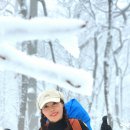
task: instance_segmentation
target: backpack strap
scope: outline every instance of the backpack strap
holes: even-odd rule
[[[78,120],[76,119],[69,119],[69,121],[73,129],[74,130],[82,130],[82,128]]]

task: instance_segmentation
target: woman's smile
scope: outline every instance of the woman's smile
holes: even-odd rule
[[[50,116],[54,117],[58,115],[58,112],[53,112]]]

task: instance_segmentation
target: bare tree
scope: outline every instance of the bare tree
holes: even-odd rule
[[[38,129],[36,114],[36,93],[37,95],[36,86],[36,80],[32,78],[29,78],[23,75],[22,74],[22,79],[21,94],[22,92],[21,97],[20,114],[18,124],[18,129],[20,130],[24,130],[24,128],[28,127],[29,130]],[[19,5],[21,10],[19,12],[23,18],[31,18],[37,16],[37,0],[30,0],[30,5],[29,10],[30,8],[29,12],[27,11],[26,0],[18,0]],[[36,54],[37,50],[37,41],[27,41],[23,43],[24,48],[26,48],[29,55]],[[27,120],[28,124],[28,126],[25,125],[25,121]],[[28,114],[28,115],[25,114],[29,113]]]
[[[109,121],[112,127],[113,122],[112,121],[112,116],[109,110],[110,105],[109,102],[109,84],[110,86],[109,82],[110,83],[109,79],[110,73],[110,62],[111,52],[112,38],[111,31],[112,25],[111,27],[112,18],[112,14],[111,16],[112,12],[112,1],[110,0],[108,0],[108,29],[107,38],[107,42],[105,47],[104,60],[104,91],[105,99],[106,109],[109,120]]]
[[[22,75],[22,79],[21,92],[21,99],[20,108],[20,112],[18,122],[18,130],[24,130],[25,126],[25,121],[26,109],[27,103],[26,105],[27,101],[27,92],[28,80],[26,76]],[[26,18],[27,12],[26,3],[25,5],[25,0],[18,0],[18,3],[20,7],[20,11],[19,14],[24,18]]]

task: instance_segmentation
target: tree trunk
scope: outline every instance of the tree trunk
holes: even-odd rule
[[[21,93],[21,100],[20,109],[20,113],[18,123],[18,130],[24,130],[24,125],[25,127],[24,123],[25,125],[25,119],[26,109],[27,95],[27,91],[28,81],[26,77],[24,76],[22,76],[22,80]]]
[[[112,4],[111,6],[112,2],[111,0],[108,0],[108,28],[107,41],[105,49],[104,60],[104,91],[105,99],[106,109],[110,125],[112,126],[113,125],[112,120],[111,112],[109,110],[109,97],[108,99],[109,95],[109,83],[110,69],[110,65],[111,53],[110,55],[111,51],[110,53],[112,41],[111,28],[111,19],[112,21],[111,15],[112,11],[111,13]]]
[[[37,82],[34,78],[30,78],[29,80],[28,93],[28,104],[27,102],[28,108],[28,130],[34,130],[38,129],[38,118],[36,116],[37,109],[36,106],[36,100],[37,92],[36,85],[37,87]],[[38,7],[37,0],[30,0],[30,9],[29,18],[32,18],[37,16],[37,11]],[[28,41],[30,42],[27,47],[28,54],[30,55],[38,53],[37,52],[37,41]]]
[[[35,130],[39,128],[37,128],[38,126],[38,118],[36,116],[36,112],[37,110],[36,105],[36,101],[37,91],[36,87],[37,85],[37,81],[33,78],[29,78],[31,79],[28,79],[29,84],[28,87],[28,98],[27,102],[28,100],[27,104],[28,108],[27,110],[28,116],[27,114],[28,118],[28,124],[27,122],[28,126],[28,130]],[[28,51],[28,54],[36,54],[37,50],[37,41],[34,41],[34,43],[32,42],[30,42],[30,45],[29,43],[27,47]]]
[[[32,78],[29,78],[23,75],[22,74],[22,79],[21,94],[22,92],[21,98],[22,100],[20,106],[20,112],[18,124],[18,130],[25,130],[23,129],[28,128],[28,130],[34,130],[38,129],[37,126],[38,122],[36,116],[35,117],[36,109],[36,80]],[[19,13],[21,14],[23,18],[27,18],[27,17],[31,18],[37,16],[37,0],[30,0],[30,5],[29,9],[30,9],[28,13],[27,11],[26,4],[25,0],[18,0],[18,2],[20,6],[21,9]],[[37,41],[31,42],[33,41],[27,41],[29,42],[24,42],[24,45],[26,45],[27,53],[31,55],[32,54],[36,54],[37,50]]]
[[[27,96],[27,91],[28,81],[26,77],[27,76],[22,75],[22,79],[21,92],[21,99],[20,108],[20,112],[18,122],[18,130],[24,130],[25,126],[25,120],[26,110]],[[18,3],[20,7],[20,11],[19,14],[21,14],[23,18],[26,18],[27,12],[26,3],[25,5],[25,0],[18,0]]]

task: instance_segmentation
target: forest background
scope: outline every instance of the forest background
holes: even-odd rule
[[[29,55],[33,55],[46,58],[46,59],[51,60],[55,63],[59,63],[67,66],[71,66],[75,68],[82,68],[87,71],[91,71],[93,75],[93,90],[91,96],[85,96],[81,94],[78,94],[66,89],[55,86],[58,89],[64,93],[67,101],[72,98],[76,98],[84,107],[89,114],[91,118],[91,124],[93,130],[99,130],[104,115],[108,115],[109,119],[109,122],[113,129],[124,130],[130,130],[130,106],[129,102],[130,88],[129,89],[130,81],[130,19],[130,1],[128,0],[56,0],[38,0],[0,0],[0,16],[19,16],[25,19],[30,19],[34,17],[44,17],[44,16],[52,18],[72,18],[81,19],[87,22],[87,26],[83,32],[79,33],[78,38],[79,44],[80,54],[79,58],[75,58],[71,55],[60,45],[55,40],[55,44],[50,41],[42,40],[29,41],[25,41],[17,44],[17,48],[25,52]],[[7,71],[0,71],[0,126],[5,128],[9,128],[13,130],[35,130],[39,128],[39,120],[40,116],[38,111],[36,107],[36,98],[39,93],[44,90],[54,85],[43,81],[39,81],[33,78],[27,77],[27,76]]]

